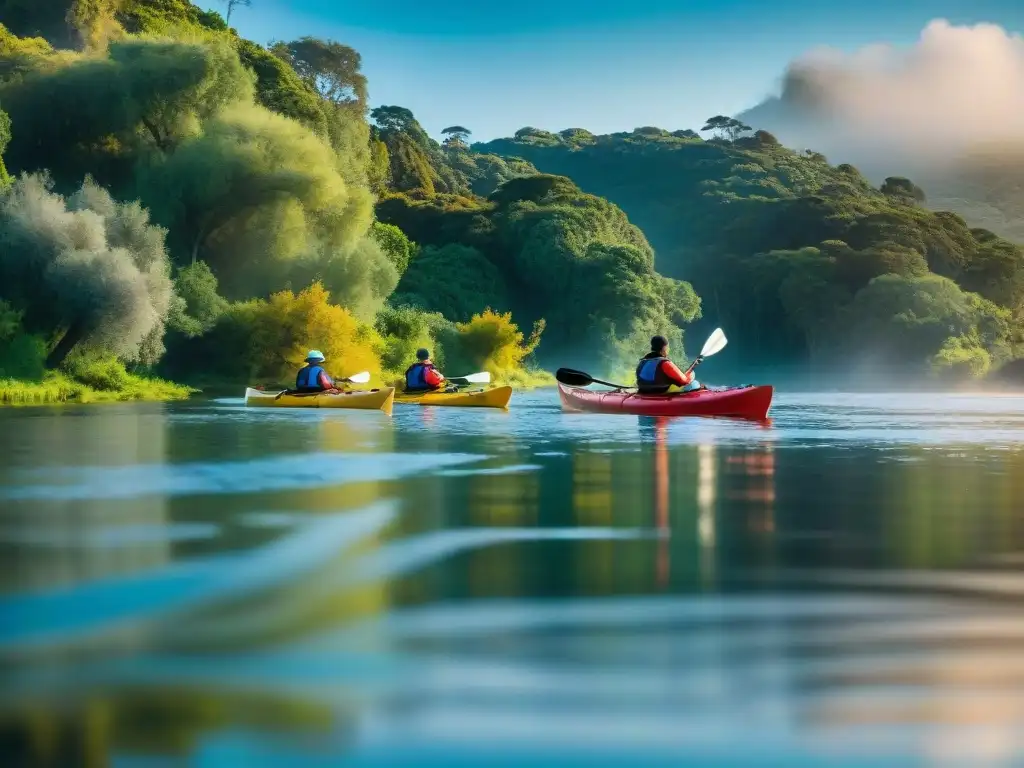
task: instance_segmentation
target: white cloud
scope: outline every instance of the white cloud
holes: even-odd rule
[[[869,161],[881,155],[902,158],[907,165],[923,159],[953,159],[979,144],[993,142],[1024,143],[1024,38],[991,23],[957,27],[942,19],[930,22],[912,47],[899,48],[886,44],[871,45],[851,54],[827,48],[812,50],[792,63],[785,74],[781,96],[769,99],[740,116],[755,127],[773,131],[784,143],[823,150],[834,161]]]

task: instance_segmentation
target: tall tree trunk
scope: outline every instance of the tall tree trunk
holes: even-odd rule
[[[61,365],[73,349],[84,337],[86,333],[86,328],[84,324],[80,323],[75,323],[68,329],[55,347],[49,354],[45,362],[47,368],[55,368]]]

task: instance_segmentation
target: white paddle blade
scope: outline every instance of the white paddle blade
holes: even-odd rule
[[[472,384],[487,384],[491,382],[491,374],[488,372],[479,372],[468,375],[456,377],[451,377],[454,379],[464,380]]]
[[[371,378],[371,373],[364,371],[350,376],[347,380],[352,383],[360,384],[364,384],[369,382]]]
[[[707,340],[701,352],[701,357],[707,357],[715,354],[722,350],[727,345],[727,339],[721,328],[716,328],[711,334]]]

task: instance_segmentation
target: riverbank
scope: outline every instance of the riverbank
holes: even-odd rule
[[[100,382],[85,383],[60,372],[49,372],[39,381],[27,381],[12,379],[0,379],[0,406],[7,406],[140,401],[172,401],[183,400],[200,390],[160,379],[144,377],[126,373],[116,381],[114,386],[95,385]]]

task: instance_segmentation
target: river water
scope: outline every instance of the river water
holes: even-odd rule
[[[669,420],[562,413],[553,390],[516,394],[510,412],[396,406],[392,419],[378,412],[245,410],[237,400],[1,410],[0,421],[0,765],[10,766],[631,765],[1023,765],[1024,756],[1024,397],[778,394],[770,425],[708,419]]]

